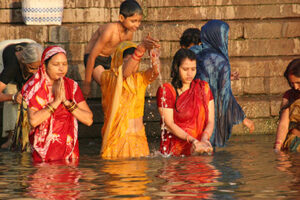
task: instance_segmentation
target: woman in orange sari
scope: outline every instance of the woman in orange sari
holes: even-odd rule
[[[101,157],[108,159],[135,157],[149,156],[149,149],[143,122],[145,94],[147,86],[154,80],[155,80],[159,73],[159,67],[157,54],[151,52],[152,67],[145,71],[137,72],[141,58],[144,54],[146,50],[149,50],[155,46],[158,46],[153,39],[148,36],[137,47],[135,43],[128,41],[121,43],[114,54],[112,60],[111,69],[103,71],[100,78],[100,84],[102,92],[102,104],[105,118],[102,130],[102,142]]]
[[[174,57],[171,70],[172,83],[166,83],[158,89],[156,97],[159,110],[162,117],[162,135],[160,149],[161,153],[166,156],[173,155],[175,156],[190,155],[195,151],[200,153],[213,151],[209,140],[211,136],[214,126],[214,103],[212,94],[208,83],[199,79],[194,79],[196,72],[196,56],[190,49],[183,49],[178,50]]]
[[[30,132],[29,137],[32,149],[33,160],[38,162],[45,161],[65,160],[66,161],[77,161],[79,157],[78,136],[78,120],[84,124],[91,125],[93,121],[93,115],[87,104],[77,83],[70,79],[65,77],[68,69],[68,64],[65,50],[57,46],[50,46],[44,50],[41,61],[41,65],[37,73],[30,78],[22,88],[22,95],[28,107],[28,114],[29,122],[32,128]]]

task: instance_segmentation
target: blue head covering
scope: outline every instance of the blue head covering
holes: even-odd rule
[[[228,55],[228,40],[229,26],[226,22],[219,20],[211,20],[206,23],[201,29],[201,43],[202,41],[203,48],[212,48],[218,51],[223,55],[224,55],[227,60],[229,60]]]

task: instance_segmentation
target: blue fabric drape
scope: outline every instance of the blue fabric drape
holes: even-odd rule
[[[220,20],[211,20],[204,25],[201,30],[201,34],[202,50],[198,51],[198,52],[191,48],[197,55],[197,73],[195,78],[199,78],[209,83],[214,97],[215,109],[215,125],[211,140],[212,145],[219,147],[224,146],[226,142],[230,137],[233,125],[242,122],[246,116],[238,103],[232,93],[230,75],[231,77],[231,72],[228,54],[228,36],[229,28],[228,24]]]

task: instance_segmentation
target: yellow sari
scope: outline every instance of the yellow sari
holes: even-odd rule
[[[139,157],[149,155],[149,149],[144,127],[141,122],[141,129],[137,131],[132,131],[129,124],[135,119],[143,117],[144,109],[144,99],[147,86],[150,82],[146,77],[144,72],[138,72],[123,80],[122,70],[123,58],[123,53],[126,49],[137,46],[133,42],[127,41],[120,44],[117,49],[112,58],[111,69],[107,70],[102,73],[100,82],[102,93],[102,105],[104,113],[104,125],[102,129],[102,139],[103,137],[101,152],[101,157],[108,159],[118,158]]]

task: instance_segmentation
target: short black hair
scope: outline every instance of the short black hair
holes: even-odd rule
[[[133,55],[136,48],[135,47],[131,47],[123,51],[123,58],[127,56],[128,55]]]
[[[186,48],[190,46],[191,44],[195,44],[196,45],[200,43],[201,42],[200,39],[200,35],[201,31],[197,28],[189,28],[185,30],[180,38],[180,44],[182,47],[186,47]]]
[[[120,6],[120,14],[124,16],[125,18],[133,16],[135,14],[143,15],[142,9],[138,2],[134,0],[126,0],[122,2]]]

